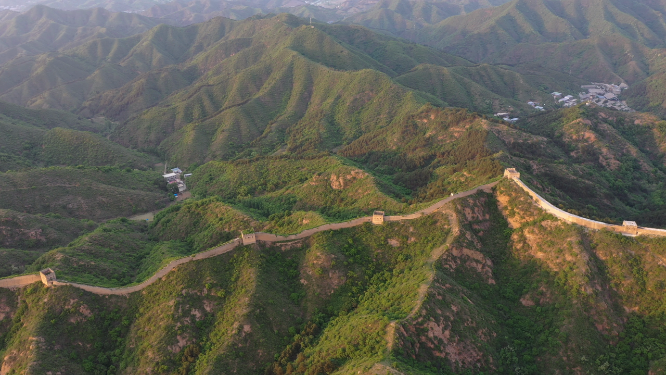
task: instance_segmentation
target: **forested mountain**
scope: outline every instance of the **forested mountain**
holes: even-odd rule
[[[128,147],[165,152],[175,161],[189,163],[206,161],[216,157],[230,157],[240,152],[266,154],[297,143],[313,150],[331,149],[357,138],[363,130],[383,125],[426,103],[460,106],[487,113],[512,107],[519,111],[535,111],[526,105],[527,100],[547,101],[550,90],[574,89],[584,82],[574,78],[542,73],[521,75],[505,67],[486,65],[477,66],[463,59],[432,49],[374,33],[356,26],[314,24],[287,14],[239,21],[220,18],[183,28],[161,25],[139,35],[118,39],[97,39],[72,49],[20,59],[5,64],[0,71],[0,99],[35,108],[57,108],[76,112],[87,118],[99,116],[123,122],[110,138]],[[328,139],[298,139],[305,134],[288,129],[313,121],[319,122],[326,129]]]

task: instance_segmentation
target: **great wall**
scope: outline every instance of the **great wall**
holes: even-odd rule
[[[227,253],[239,246],[253,244],[259,241],[269,243],[298,240],[306,238],[320,232],[354,227],[369,223],[380,225],[386,222],[393,222],[416,219],[435,212],[451,201],[475,194],[480,191],[489,192],[499,181],[495,181],[451,196],[437,202],[429,207],[408,215],[386,216],[381,211],[377,211],[371,216],[355,219],[347,222],[326,224],[318,227],[309,229],[294,235],[284,236],[260,232],[244,234],[242,236],[215,248],[191,256],[178,259],[171,262],[148,279],[139,284],[126,287],[114,288],[108,288],[81,284],[57,280],[54,271],[49,268],[38,273],[29,275],[23,275],[11,278],[0,279],[0,288],[8,288],[13,289],[23,287],[41,281],[47,286],[59,286],[68,285],[101,295],[125,295],[142,290],[163,277],[178,266],[188,262],[205,259]],[[638,227],[634,221],[626,221],[621,225],[608,224],[574,215],[558,208],[547,201],[531,189],[520,180],[520,173],[513,168],[507,168],[504,173],[504,177],[513,181],[531,196],[535,203],[547,212],[564,221],[595,230],[609,230],[629,236],[644,235],[666,237],[666,230],[661,229]]]

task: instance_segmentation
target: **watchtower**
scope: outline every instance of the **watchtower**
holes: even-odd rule
[[[385,219],[385,215],[384,211],[376,211],[373,213],[372,222],[373,224],[377,225],[381,225],[383,224]]]
[[[52,269],[48,268],[40,271],[40,275],[41,279],[45,286],[52,286],[54,281],[56,281],[56,277],[55,273]]]
[[[252,233],[244,234],[242,231],[241,234],[243,245],[247,245],[256,243],[256,233]]]
[[[629,233],[634,235],[638,234],[638,227],[636,222],[634,221],[623,221],[622,227],[624,232]]]
[[[520,173],[514,168],[506,168],[504,172],[504,177],[510,179],[520,179]]]

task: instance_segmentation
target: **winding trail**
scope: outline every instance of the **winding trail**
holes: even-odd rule
[[[113,288],[100,287],[64,281],[53,281],[54,286],[70,285],[100,295],[125,295],[139,291],[156,282],[178,266],[193,261],[200,260],[224,254],[234,249],[243,243],[242,238],[237,238],[218,247],[187,257],[178,259],[171,262],[148,279],[139,284],[125,287]],[[373,221],[371,216],[351,220],[347,222],[326,224],[315,228],[308,229],[298,234],[283,236],[260,232],[255,233],[256,240],[270,243],[303,239],[324,231],[356,227]],[[500,181],[495,181],[451,196],[441,200],[426,208],[411,214],[403,215],[385,216],[384,222],[392,222],[416,219],[436,212],[446,204],[454,200],[475,194],[480,191],[488,192]],[[33,274],[4,279],[0,279],[0,288],[20,288],[41,280],[39,274]]]

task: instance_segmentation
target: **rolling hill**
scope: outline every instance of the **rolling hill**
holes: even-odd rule
[[[289,75],[278,78],[281,73],[289,70],[289,64],[299,64],[296,80],[303,79],[307,82],[325,76],[314,72],[327,72],[355,82],[364,81],[357,77],[383,74],[388,85],[392,79],[415,90],[408,90],[424,100],[439,105],[464,105],[471,109],[487,113],[513,106],[518,112],[530,111],[524,99],[546,102],[550,90],[563,90],[578,86],[583,81],[561,74],[553,79],[550,71],[525,70],[524,77],[505,66],[487,66],[474,70],[471,63],[451,55],[372,32],[356,26],[316,24],[310,29],[309,21],[286,15],[265,18],[259,17],[242,21],[219,18],[182,28],[160,25],[142,34],[120,39],[95,39],[74,48],[51,53],[25,57],[5,64],[0,68],[0,100],[35,108],[52,108],[77,112],[86,117],[104,116],[113,120],[137,122],[153,117],[167,107],[178,116],[183,105],[190,106],[203,91],[220,90],[228,92],[244,89],[235,82],[253,74],[271,75],[282,84],[291,79]],[[457,84],[471,87],[459,93],[455,90],[441,90],[441,81],[429,86],[429,79],[398,79],[413,69],[422,72],[420,64],[428,64],[446,68],[457,67],[452,73]],[[247,107],[250,102],[238,106],[239,100],[221,102],[217,99],[207,106],[205,118],[211,110],[223,116]],[[203,120],[202,116],[188,116],[183,125]],[[261,96],[276,95],[275,89],[265,88]],[[278,120],[269,114],[262,122]],[[321,98],[331,103],[339,99]],[[516,84],[522,88],[517,95]],[[169,124],[171,119],[159,119]],[[239,92],[231,95],[250,95]],[[332,92],[321,92],[326,97]]]
[[[230,23],[231,30],[222,36],[218,42],[179,66],[145,73],[123,86],[89,99],[78,112],[87,117],[99,115],[125,121],[111,138],[125,146],[149,149],[158,147],[180,163],[200,162],[220,157],[229,159],[240,152],[266,154],[297,143],[304,145],[310,141],[288,137],[311,137],[285,128],[314,121],[322,123],[327,134],[307,148],[330,149],[348,142],[369,128],[384,126],[388,121],[430,102],[439,105],[462,105],[487,113],[507,107],[530,111],[522,100],[548,100],[547,89],[573,87],[582,81],[554,79],[536,75],[524,77],[505,68],[492,66],[476,67],[464,60],[434,50],[376,34],[360,27],[316,25],[312,27],[302,20],[287,15]],[[441,90],[446,85],[425,75],[417,77],[426,64],[435,65],[434,69],[449,69],[448,78],[468,90]],[[379,111],[388,111],[386,116],[378,116]],[[313,91],[311,87],[330,87]],[[323,113],[335,114],[324,118]]]
[[[52,165],[118,166],[144,169],[151,169],[154,163],[153,157],[127,149],[104,138],[112,131],[115,125],[107,121],[94,120],[86,120],[78,116],[62,111],[29,109],[14,105],[0,102],[0,130],[4,136],[0,140],[0,157],[3,161],[0,171],[12,170],[16,171]]]

